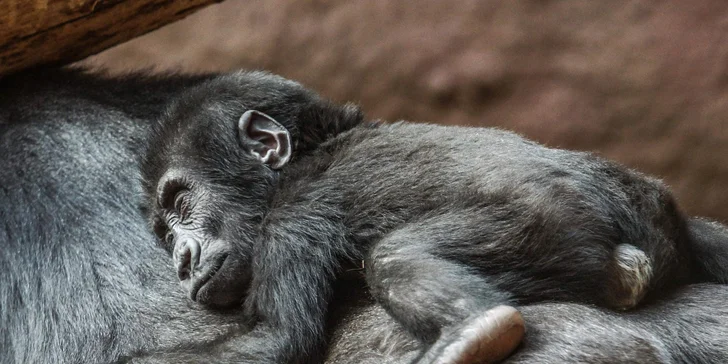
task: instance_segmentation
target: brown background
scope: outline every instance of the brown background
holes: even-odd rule
[[[333,99],[358,101],[371,118],[395,119],[504,127],[552,146],[594,151],[665,179],[673,187],[686,211],[728,220],[728,157],[728,7],[728,0],[606,1],[513,1],[509,0],[453,1],[357,1],[229,0],[205,9],[184,20],[100,54],[86,62],[119,71],[149,67],[157,70],[206,71],[244,68],[269,70],[299,81]]]

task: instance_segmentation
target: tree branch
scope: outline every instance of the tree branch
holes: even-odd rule
[[[67,63],[79,60],[179,19],[207,5],[222,0],[1,0],[0,5],[0,75],[36,65]]]

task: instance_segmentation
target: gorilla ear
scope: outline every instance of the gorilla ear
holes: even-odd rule
[[[244,113],[239,120],[238,125],[240,142],[245,148],[262,162],[268,165],[273,169],[280,169],[290,160],[292,152],[292,143],[290,134],[288,130],[273,118],[261,112],[254,110],[249,110]]]

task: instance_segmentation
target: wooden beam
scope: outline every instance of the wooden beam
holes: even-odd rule
[[[158,28],[166,24],[179,19],[207,5],[222,0],[0,0],[0,75],[25,68],[42,64],[56,64],[73,62]]]

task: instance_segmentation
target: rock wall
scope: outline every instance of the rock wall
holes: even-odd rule
[[[181,21],[100,54],[86,62],[119,71],[149,66],[161,70],[209,71],[242,68],[266,69],[297,80],[334,99],[359,101],[370,117],[509,128],[551,146],[594,151],[667,180],[687,212],[728,220],[728,135],[728,2],[723,0],[607,1],[545,1],[474,0],[360,1],[227,0]]]

